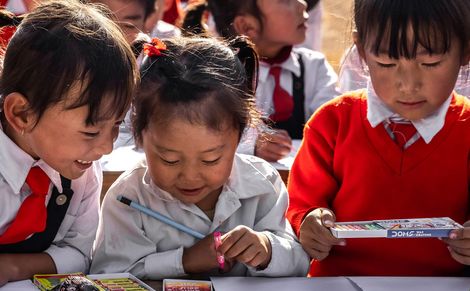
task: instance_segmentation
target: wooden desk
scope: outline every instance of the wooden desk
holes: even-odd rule
[[[115,150],[109,155],[104,156],[101,160],[101,164],[103,171],[103,185],[101,193],[101,199],[102,199],[113,182],[127,169],[131,167],[140,159],[144,157],[144,153],[140,151],[136,151],[131,145],[126,147],[121,147]],[[287,183],[289,172],[296,153],[300,144],[300,140],[293,140],[293,149],[288,157],[285,158],[271,164],[277,169],[286,185]]]

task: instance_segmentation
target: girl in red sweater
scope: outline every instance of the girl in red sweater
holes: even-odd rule
[[[460,276],[470,261],[470,101],[452,91],[461,67],[468,65],[470,54],[469,20],[470,2],[462,0],[355,0],[356,43],[362,59],[370,74],[370,80],[367,89],[346,94],[326,104],[316,112],[305,126],[304,139],[291,171],[288,187],[290,195],[290,205],[287,215],[299,237],[304,248],[312,258],[310,276],[363,275],[427,276]],[[449,238],[399,239],[372,238],[343,240],[333,237],[328,229],[337,221],[347,221],[448,216],[466,227],[452,232]]]

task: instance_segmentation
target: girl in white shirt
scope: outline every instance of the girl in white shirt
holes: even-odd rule
[[[118,126],[129,106],[138,75],[133,54],[119,29],[96,8],[73,1],[58,0],[41,5],[24,18],[10,42],[4,56],[3,69],[0,80],[0,194],[0,286],[9,281],[27,279],[38,273],[88,272],[91,250],[98,223],[99,204],[102,176],[99,164],[95,162],[103,155],[111,152],[113,140],[117,134]],[[42,188],[40,200],[35,189],[31,172],[41,172]],[[29,205],[43,215],[39,217],[23,215],[31,212]],[[1,18],[16,23],[21,19],[12,19],[7,15]]]
[[[156,38],[144,46],[145,58],[141,68],[142,76],[141,85],[134,102],[133,126],[136,143],[143,148],[146,158],[121,176],[109,190],[104,200],[91,269],[91,273],[129,272],[143,279],[158,279],[196,274],[218,274],[216,253],[223,254],[226,260],[224,275],[241,276],[305,276],[310,260],[303,251],[284,216],[288,202],[286,189],[278,172],[268,163],[256,157],[236,154],[237,146],[244,130],[257,120],[253,97],[256,81],[257,55],[245,39],[234,39],[231,48],[214,39],[180,38],[162,42]],[[207,236],[200,240],[152,218],[118,201],[118,195],[123,195]],[[221,244],[216,251],[213,234],[216,230],[222,233]]]
[[[217,32],[221,37],[230,38],[237,35],[245,35],[256,45],[256,49],[261,58],[259,73],[258,86],[256,93],[256,103],[268,125],[272,125],[275,130],[262,130],[262,134],[258,135],[254,131],[241,142],[240,152],[253,154],[269,161],[277,161],[290,153],[293,139],[301,139],[303,135],[303,128],[305,123],[318,107],[340,94],[336,89],[337,76],[322,53],[305,48],[294,47],[305,40],[308,19],[307,4],[302,0],[275,1],[271,0],[206,0],[186,13],[185,28],[197,32],[204,31],[204,27],[201,22],[201,16],[206,15],[200,10],[207,8],[213,17]]]

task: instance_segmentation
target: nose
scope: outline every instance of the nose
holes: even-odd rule
[[[105,155],[111,153],[113,149],[113,144],[117,137],[118,133],[118,129],[113,128],[108,134],[103,134],[99,140],[96,149],[99,155]]]
[[[308,17],[307,8],[307,4],[305,0],[297,0],[297,5],[299,9],[304,15],[304,17],[305,15],[307,19]]]
[[[405,66],[407,67],[402,67],[397,70],[398,87],[401,92],[407,94],[413,94],[417,92],[420,88],[422,85],[422,79],[419,70],[415,70],[410,66]]]
[[[198,167],[198,166],[193,163],[186,163],[181,170],[180,175],[180,177],[183,181],[188,183],[189,184],[193,182],[198,181],[200,177],[200,171]]]

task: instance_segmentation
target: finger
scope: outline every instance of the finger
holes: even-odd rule
[[[231,231],[227,233],[222,236],[222,243],[219,248],[218,251],[225,255],[226,257],[226,252],[230,249],[235,245],[237,244],[238,240],[239,240],[243,237],[246,232],[247,231],[245,227],[240,227],[238,226]]]
[[[266,161],[273,162],[277,161],[285,156],[278,153],[272,152],[266,149],[266,146],[262,148],[258,148],[255,153],[257,156],[262,158],[266,160]]]
[[[336,219],[334,215],[330,210],[326,209],[321,209],[321,224],[326,227],[333,227],[335,222],[336,222]]]
[[[238,239],[225,253],[224,251],[224,255],[229,258],[236,259],[243,253],[248,249],[254,245],[254,242],[248,234],[248,232],[245,232],[243,236]]]
[[[290,150],[292,147],[292,140],[287,132],[283,131],[278,131],[274,133],[276,134],[271,135],[269,141],[276,143]]]
[[[462,255],[456,252],[451,248],[449,246],[449,251],[452,257],[453,258],[458,262],[466,265],[470,265],[470,257]]]
[[[316,261],[320,261],[326,258],[329,254],[329,252],[323,252],[319,250],[314,248],[309,248],[311,249],[304,249],[309,255],[312,259]]]
[[[470,258],[470,249],[466,248],[460,247],[451,246],[450,248],[455,252],[460,255],[465,256]]]
[[[441,240],[450,246],[453,247],[468,249],[470,249],[470,240],[468,239],[454,239],[444,238]]]
[[[235,257],[234,258],[235,260],[243,263],[248,264],[251,266],[253,266],[248,263],[251,261],[260,253],[261,253],[260,249],[255,247],[254,245],[250,245]]]
[[[451,239],[470,239],[470,227],[465,227],[459,229],[453,230],[450,232],[449,237]]]

